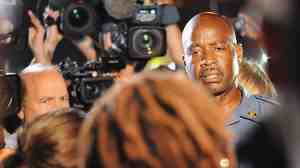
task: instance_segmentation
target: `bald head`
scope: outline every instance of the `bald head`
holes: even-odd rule
[[[222,39],[223,40],[227,40],[235,44],[237,43],[237,42],[234,29],[230,21],[225,17],[215,13],[211,12],[203,12],[205,13],[201,13],[197,19],[195,26],[193,30],[192,38],[193,42],[196,38],[202,37],[209,40],[208,36],[211,37],[217,37]]]
[[[38,72],[33,72],[21,74],[22,84],[23,82],[25,96],[28,96],[27,93],[32,91],[33,90],[41,91],[46,90],[48,90],[50,85],[57,86],[60,88],[66,88],[66,85],[64,80],[60,73],[57,70],[53,69],[50,69],[46,70]],[[29,94],[29,96],[34,94],[32,93],[33,94]]]
[[[33,67],[26,68],[21,75],[23,87],[24,94],[23,99],[23,110],[25,118],[25,122],[31,122],[35,118],[40,115],[44,114],[50,111],[56,110],[62,108],[69,107],[69,98],[66,84],[62,76],[55,67],[49,66],[36,67],[32,66]]]
[[[192,35],[191,40],[192,40],[191,53],[192,58],[191,61],[191,68],[193,79],[201,80],[210,90],[213,94],[217,96],[230,92],[233,88],[237,88],[236,81],[239,69],[239,63],[242,59],[242,48],[237,43],[234,30],[229,20],[222,16],[212,12],[206,12],[204,13],[200,13],[195,19],[192,31]]]

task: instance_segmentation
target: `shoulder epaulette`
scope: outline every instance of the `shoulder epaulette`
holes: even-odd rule
[[[273,104],[274,105],[279,106],[280,104],[276,99],[269,97],[257,95],[254,95],[254,96],[257,100],[262,102],[265,103]]]

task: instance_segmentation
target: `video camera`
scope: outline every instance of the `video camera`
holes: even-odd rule
[[[143,5],[137,4],[133,14],[130,19],[120,23],[111,23],[103,25],[103,33],[110,32],[112,36],[113,50],[121,54],[125,55],[131,60],[135,60],[148,59],[155,56],[163,56],[166,52],[166,37],[165,26],[171,24],[177,23],[179,20],[179,15],[176,7],[169,5]]]
[[[103,58],[96,61],[90,61],[81,66],[78,65],[78,63],[67,58],[66,60],[59,65],[61,71],[63,76],[67,80],[72,83],[68,86],[68,90],[70,95],[70,102],[72,107],[76,107],[81,109],[88,110],[90,106],[91,106],[95,99],[103,95],[104,91],[108,89],[114,82],[114,78],[115,78],[117,74],[116,70],[119,70],[123,68],[121,64],[116,59],[115,62],[112,58],[102,57]]]
[[[78,63],[69,59],[62,61],[59,65],[65,79],[72,81],[69,90],[72,105],[81,108],[87,109],[97,97],[100,97],[106,89],[112,85],[117,72],[125,66],[129,62],[141,62],[150,59],[151,57],[164,55],[166,51],[166,37],[165,26],[171,24],[176,23],[179,19],[179,15],[175,6],[165,5],[161,6],[157,5],[147,5],[135,4],[134,10],[131,13],[129,18],[119,19],[110,19],[115,15],[109,12],[104,15],[95,9],[106,9],[97,1],[88,0],[84,1],[72,0],[67,0],[63,1],[59,0],[49,0],[49,4],[52,8],[59,9],[62,13],[59,23],[61,31],[66,35],[70,35],[73,37],[79,37],[83,35],[97,34],[99,40],[107,33],[111,33],[112,48],[108,50],[104,49],[103,45],[98,45],[98,60],[93,62],[88,62],[82,66]],[[110,2],[115,2],[115,0]]]
[[[50,17],[45,17],[44,20],[45,24],[48,25],[57,24],[64,35],[65,36],[74,39],[79,39],[83,36],[88,34],[89,35],[94,35],[100,31],[100,26],[103,21],[101,15],[105,15],[101,12],[105,9],[101,9],[100,0],[49,0],[48,2],[49,8],[55,10],[59,10],[61,15],[57,21]]]
[[[124,56],[124,55],[130,59],[148,59],[151,57],[164,55],[166,51],[166,39],[165,26],[171,24],[179,22],[179,15],[176,7],[171,5],[148,5],[136,4],[132,5],[133,2],[129,1],[123,1],[127,4],[121,4],[122,0],[49,0],[49,7],[55,10],[59,10],[61,13],[60,18],[57,23],[65,36],[72,38],[78,38],[88,35],[98,38],[97,40],[101,43],[101,35],[108,32],[112,33],[113,51],[111,54],[117,54]],[[120,19],[123,13],[117,14],[116,10],[112,9],[126,10],[129,14],[125,14],[124,18]],[[50,25],[56,23],[52,18],[48,17],[45,20],[46,24]],[[124,6],[129,6],[128,9],[121,8]],[[115,15],[120,15],[120,16],[114,19]]]

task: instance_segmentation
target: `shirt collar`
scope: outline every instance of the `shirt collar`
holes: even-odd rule
[[[242,94],[242,99],[240,104],[236,109],[233,114],[231,118],[226,124],[226,126],[229,126],[237,123],[240,122],[241,117],[245,116],[245,114],[249,111],[253,110],[253,111],[257,110],[255,109],[256,107],[249,101],[249,97],[250,97],[248,93],[247,93],[242,89],[240,89]]]

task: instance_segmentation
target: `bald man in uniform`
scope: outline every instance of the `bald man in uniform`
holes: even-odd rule
[[[269,115],[273,108],[276,107],[276,102],[263,96],[251,95],[247,95],[239,85],[237,77],[239,72],[239,65],[243,60],[243,54],[241,45],[238,45],[233,27],[227,18],[212,12],[205,12],[199,14],[192,18],[186,26],[183,32],[183,44],[185,52],[184,61],[185,59],[185,67],[188,75],[191,79],[201,81],[213,95],[223,109],[225,116],[228,119],[227,126],[234,134],[234,144],[237,146],[243,143],[251,133],[255,129],[260,126],[260,121],[264,118]],[[250,163],[243,162],[242,165],[248,166]]]

